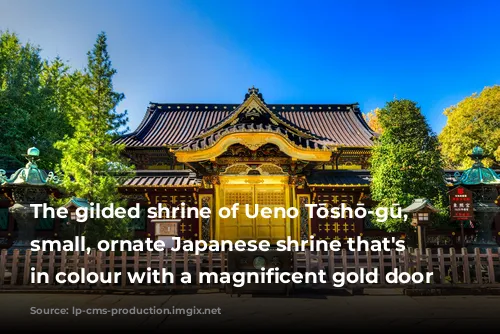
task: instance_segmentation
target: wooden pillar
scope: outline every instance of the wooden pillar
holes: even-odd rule
[[[418,236],[418,246],[422,252],[422,250],[425,250],[426,246],[426,236],[425,234],[426,230],[425,225],[419,225],[417,226]]]

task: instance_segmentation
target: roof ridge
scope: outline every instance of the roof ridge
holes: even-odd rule
[[[270,106],[358,106],[359,104],[358,102],[352,103],[280,103],[264,103],[265,105]],[[227,103],[219,102],[215,103],[211,102],[190,102],[192,103],[186,102],[179,103],[171,102],[150,102],[149,105],[154,107],[158,106],[169,105],[182,105],[180,106],[191,105],[224,105],[239,106],[243,103]]]

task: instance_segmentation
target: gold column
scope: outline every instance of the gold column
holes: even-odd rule
[[[299,215],[297,218],[293,218],[290,223],[292,228],[292,233],[291,238],[295,240],[299,240],[300,233],[299,232],[299,223],[300,213],[299,211]],[[292,207],[299,208],[297,207],[296,194],[295,183],[291,182],[288,187],[290,188],[290,192],[289,197],[291,199],[290,203],[290,207]]]
[[[293,186],[289,184],[285,184],[285,209],[289,208],[289,207],[293,206]],[[290,217],[286,217],[286,234],[287,236],[291,236],[292,240],[294,238],[294,234],[293,229],[294,231],[293,224],[292,226],[293,222]]]
[[[219,182],[214,185],[215,191],[215,202],[220,204],[219,205],[215,205],[215,212],[213,212],[213,215],[215,215],[215,222],[213,230],[211,233],[213,239],[216,240],[220,241],[220,218],[218,213],[218,209],[224,205],[222,195]]]

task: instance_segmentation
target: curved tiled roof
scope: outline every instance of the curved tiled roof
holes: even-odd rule
[[[343,106],[328,105],[324,106],[304,106],[304,109],[298,110],[285,110],[281,112],[282,116],[292,122],[304,128],[310,129],[312,133],[318,136],[327,138],[340,145],[349,146],[353,146],[368,147],[373,145],[373,139],[376,133],[369,128],[359,110],[348,109]]]
[[[124,135],[115,142],[119,144],[124,144],[129,147],[145,147],[174,146],[185,143],[202,132],[207,126],[211,126],[216,124],[226,117],[230,112],[229,108],[236,108],[238,105],[216,105],[164,104],[151,104],[138,128],[134,132]]]
[[[335,144],[332,142],[320,142],[316,140],[301,137],[282,127],[269,125],[248,123],[244,124],[236,124],[236,125],[223,128],[207,136],[198,139],[192,140],[178,148],[176,151],[195,150],[208,148],[212,146],[221,138],[231,133],[252,132],[267,132],[279,134],[289,141],[292,145],[310,149],[321,150],[327,149],[326,148],[325,144]]]
[[[142,121],[136,130],[119,138],[116,143],[124,144],[128,147],[154,147],[165,146],[177,148],[187,143],[193,145],[201,140],[208,140],[221,130],[220,126],[228,122],[241,105],[239,104],[164,104],[151,103]],[[308,138],[313,145],[329,145],[353,147],[369,147],[373,145],[373,139],[376,134],[368,126],[364,120],[357,104],[309,104],[305,105],[293,104],[265,104],[266,108],[289,128],[304,133],[304,138]]]
[[[141,170],[136,172],[134,176],[125,180],[121,187],[141,187],[145,186],[166,187],[196,187],[201,185],[201,179],[197,178],[193,172],[189,170],[175,170],[171,171],[155,170]]]

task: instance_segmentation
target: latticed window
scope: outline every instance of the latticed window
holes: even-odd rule
[[[418,220],[421,221],[428,221],[429,219],[429,214],[427,213],[418,213]]]

